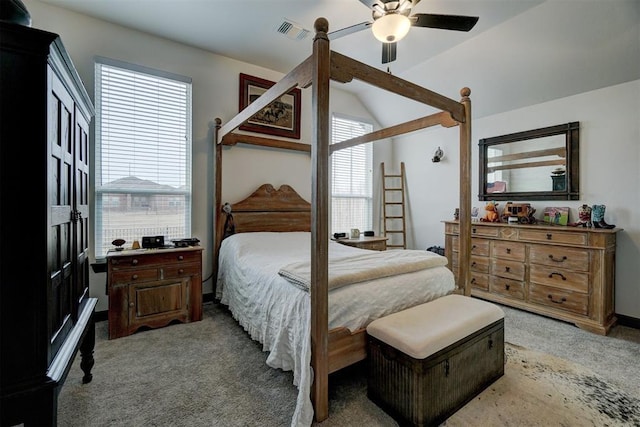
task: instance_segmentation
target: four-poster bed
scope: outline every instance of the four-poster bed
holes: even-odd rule
[[[214,277],[218,277],[218,263],[227,215],[223,214],[221,187],[222,146],[242,143],[311,152],[311,174],[312,198],[310,206],[288,187],[284,186],[279,191],[265,185],[244,201],[234,204],[232,212],[236,233],[267,231],[287,232],[310,231],[310,290],[309,294],[311,367],[313,371],[313,383],[310,396],[314,406],[314,415],[318,422],[328,417],[328,377],[330,373],[366,358],[365,330],[351,331],[346,328],[329,329],[329,235],[328,210],[330,193],[329,180],[329,157],[333,151],[364,143],[368,143],[437,125],[448,127],[460,126],[460,237],[458,282],[464,295],[470,294],[468,269],[464,267],[469,265],[471,240],[470,140],[471,136],[469,88],[461,89],[462,100],[458,102],[330,50],[327,36],[328,26],[326,19],[320,18],[315,22],[316,35],[314,39],[313,54],[222,127],[220,119],[216,119],[216,147],[214,227]],[[329,145],[329,80],[346,83],[354,78],[440,110],[440,112],[336,144]],[[272,102],[295,87],[306,88],[311,86],[313,110],[312,140],[310,145],[261,137],[232,133],[235,129]]]

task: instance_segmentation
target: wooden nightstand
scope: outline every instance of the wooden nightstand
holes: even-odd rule
[[[165,326],[173,321],[188,322],[199,321],[202,317],[202,288],[201,283],[202,247],[188,247],[186,248],[125,250],[120,252],[110,251],[107,255],[107,272],[109,303],[108,319],[109,325],[109,339],[130,335],[143,326],[154,328]]]
[[[332,239],[342,244],[363,249],[385,251],[387,246],[388,237],[374,236],[369,237],[365,236],[361,236],[361,237],[353,239],[348,238],[338,239]]]

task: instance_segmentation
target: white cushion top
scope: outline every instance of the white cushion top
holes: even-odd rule
[[[467,336],[505,317],[503,310],[496,305],[482,300],[455,294],[451,294],[426,303],[375,320],[367,326],[367,333],[391,346],[416,359],[423,359]]]

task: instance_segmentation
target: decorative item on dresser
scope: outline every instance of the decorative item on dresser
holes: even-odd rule
[[[622,229],[598,229],[537,225],[520,225],[485,223],[473,223],[472,228],[471,266],[471,295],[573,323],[586,330],[605,335],[616,322],[614,301],[616,233]],[[445,221],[445,253],[456,279],[458,270],[459,223],[455,221]]]
[[[202,320],[202,247],[181,247],[177,248],[110,251],[107,255],[107,274],[109,302],[108,319],[110,340],[132,334],[143,326],[153,328],[165,326],[174,321],[189,322]]]
[[[383,251],[387,249],[387,242],[388,238],[379,236],[366,236],[362,235],[357,238],[346,238],[332,239],[344,245],[365,249]]]
[[[0,206],[0,260],[0,425],[55,425],[57,418],[57,397],[79,350],[84,384],[92,381],[93,352],[95,340],[94,311],[97,299],[89,297],[89,258],[88,253],[89,217],[89,124],[93,115],[93,107],[59,35],[8,22],[0,21],[0,110],[2,115],[0,129],[0,182],[3,202]],[[10,3],[2,1],[2,9]]]

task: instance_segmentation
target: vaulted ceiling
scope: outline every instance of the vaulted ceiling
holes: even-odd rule
[[[384,66],[381,62],[381,44],[368,29],[331,41],[331,49],[394,74],[455,99],[459,98],[459,89],[465,85],[472,89],[474,117],[481,117],[640,78],[640,1],[631,0],[421,0],[411,12],[479,16],[478,24],[469,32],[412,27],[406,38],[398,43],[397,60]],[[371,10],[357,0],[52,0],[41,1],[223,55],[285,73],[310,55],[316,17],[327,17],[331,31],[372,20]],[[387,95],[355,83],[346,89],[356,92],[383,126],[411,118],[412,106],[401,100],[386,100]],[[285,21],[291,25],[288,35],[277,31]]]

